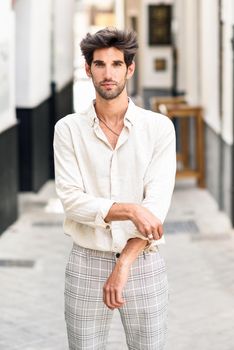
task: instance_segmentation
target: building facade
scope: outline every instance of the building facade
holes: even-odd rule
[[[233,80],[233,49],[232,45],[234,22],[234,0],[151,0],[127,0],[125,8],[125,26],[137,29],[140,42],[140,48],[138,58],[139,72],[137,84],[137,93],[143,96],[146,108],[150,108],[150,97],[162,95],[185,94],[186,99],[190,104],[201,105],[204,110],[205,136],[205,158],[206,186],[217,202],[220,209],[226,212],[234,225],[234,198],[233,123],[234,116],[233,111],[234,89]],[[150,28],[151,13],[155,5],[172,6],[171,23],[171,37],[169,42],[159,43],[152,43]],[[161,69],[156,67],[161,61]],[[176,67],[175,62],[174,52],[176,52]]]
[[[53,154],[52,145],[54,124],[61,117],[73,111],[73,26],[74,0],[23,0],[17,1],[1,0],[0,5],[0,76],[1,80],[0,89],[0,190],[1,194],[0,209],[0,233],[17,218],[17,197],[18,191],[38,191],[47,180],[53,177]]]
[[[17,129],[18,127],[15,110],[15,96],[14,91],[15,87],[14,72],[15,54],[14,56],[15,33],[15,27],[14,12],[11,5],[11,1],[5,0],[0,2],[0,85],[0,195],[0,233],[17,218],[17,203],[18,181],[18,168],[17,145]]]

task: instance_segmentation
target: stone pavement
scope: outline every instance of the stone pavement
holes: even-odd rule
[[[234,237],[229,221],[225,215],[218,211],[216,204],[206,190],[197,189],[192,182],[177,182],[172,204],[165,226],[165,232],[167,243],[161,250],[167,262],[170,287],[169,333],[166,350],[234,350],[234,345],[234,275],[233,271],[234,261]],[[21,211],[20,219],[6,231],[0,238],[0,350],[68,350],[63,313],[63,285],[65,264],[71,247],[71,239],[63,234],[61,225],[62,219],[61,208],[55,196],[53,182],[48,182],[38,194],[27,193],[19,196]],[[115,312],[108,343],[107,350],[126,350],[124,335],[117,311]]]

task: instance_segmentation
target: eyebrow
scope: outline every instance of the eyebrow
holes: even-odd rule
[[[93,63],[104,63],[104,61],[100,60],[94,60]]]
[[[117,63],[124,63],[124,61],[120,60],[115,60],[112,62]]]
[[[99,63],[105,64],[105,62],[101,60],[94,60],[93,63],[96,63],[101,64]],[[124,62],[125,61],[119,60],[114,60],[113,63],[123,64]]]

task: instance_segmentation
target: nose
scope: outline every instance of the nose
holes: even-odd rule
[[[105,75],[105,79],[110,80],[112,79],[112,75],[113,71],[112,73],[112,67],[108,65],[106,65],[104,75]]]

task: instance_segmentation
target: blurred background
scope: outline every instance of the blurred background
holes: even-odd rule
[[[0,196],[0,233],[17,219],[17,194],[22,191],[38,191],[45,182],[54,177],[52,143],[54,123],[60,118],[74,111],[83,110],[94,95],[92,85],[85,75],[83,59],[80,54],[79,43],[88,31],[93,32],[106,26],[115,26],[119,28],[133,29],[138,33],[139,43],[139,52],[136,58],[137,72],[128,87],[129,94],[139,105],[156,110],[160,101],[159,96],[178,97],[180,102],[185,102],[190,106],[202,108],[203,130],[196,135],[196,121],[190,120],[187,125],[177,126],[178,138],[183,143],[189,142],[188,150],[178,145],[187,161],[187,176],[191,175],[195,164],[194,157],[204,165],[202,176],[202,185],[206,186],[218,203],[220,209],[225,211],[234,224],[234,207],[233,114],[233,47],[234,1],[230,0],[173,0],[162,1],[152,0],[107,0],[103,1],[87,0],[1,0],[0,5]],[[205,138],[203,142],[196,155],[196,138]],[[176,99],[170,100],[165,103],[177,103]]]
[[[29,0],[0,0],[0,236],[0,266],[17,266],[25,255],[33,265],[42,256],[47,243],[48,250],[62,224],[61,211],[54,190],[53,144],[53,132],[56,121],[68,114],[86,109],[94,94],[91,81],[86,77],[83,58],[78,45],[87,32],[93,33],[106,26],[135,30],[138,34],[139,51],[136,57],[136,73],[127,86],[129,94],[137,105],[162,113],[173,119],[177,135],[177,163],[178,167],[175,195],[167,228],[168,232],[177,232],[176,243],[180,233],[203,232],[206,243],[195,252],[186,246],[188,252],[200,255],[205,245],[217,256],[217,246],[222,247],[222,256],[233,256],[234,248],[229,252],[233,243],[234,207],[234,56],[234,0]],[[206,335],[203,342],[195,349],[229,350],[234,348],[234,344],[205,346]],[[0,273],[8,292],[1,296],[3,306],[11,288],[9,270]],[[38,236],[43,238],[37,258],[32,257],[29,252],[38,244],[33,241]],[[39,345],[27,348],[25,344],[11,349],[59,349],[59,345],[48,347]],[[223,267],[220,276],[230,269],[230,260],[220,263]],[[17,239],[13,232],[23,233],[27,231],[27,240]],[[61,237],[56,257],[64,256]],[[169,348],[187,350],[192,348],[187,341],[184,346]],[[32,212],[33,207],[33,219],[22,217],[23,212]],[[173,269],[176,265],[170,261],[176,286],[178,275]],[[214,234],[219,244],[209,245]],[[10,305],[2,324],[7,325]],[[44,205],[53,216],[45,217]],[[50,237],[39,230],[43,227],[48,229]],[[212,304],[207,315],[212,320]],[[210,265],[216,265],[210,252]],[[187,263],[181,261],[181,268],[186,268]],[[9,342],[6,348],[0,344],[0,349],[10,349]],[[227,232],[231,234],[224,246]],[[181,236],[181,242],[187,244],[185,238]],[[170,247],[168,253],[176,254]],[[231,291],[229,285],[223,292]],[[190,300],[189,305],[195,305],[195,301]],[[40,215],[45,221],[37,221]],[[23,316],[29,320],[29,312]],[[234,283],[233,279],[228,275],[228,280]],[[190,274],[184,271],[184,278]],[[116,346],[117,350],[125,348]],[[214,339],[212,331],[210,339]]]

